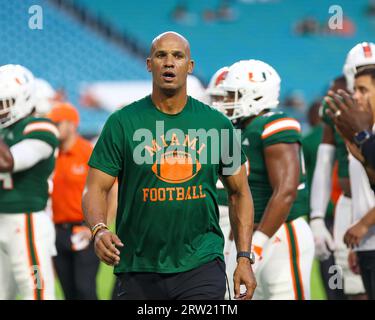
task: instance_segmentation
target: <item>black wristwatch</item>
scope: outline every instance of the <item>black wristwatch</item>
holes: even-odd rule
[[[372,135],[372,133],[367,130],[363,130],[355,134],[353,139],[357,146],[362,146]]]
[[[236,256],[237,262],[239,258],[243,257],[249,259],[251,264],[254,264],[255,262],[255,254],[253,252],[249,252],[241,251],[237,253],[237,258]]]

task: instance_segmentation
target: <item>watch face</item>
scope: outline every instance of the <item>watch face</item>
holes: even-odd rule
[[[254,252],[251,252],[250,256],[251,264],[254,264],[255,262],[255,256]]]
[[[365,142],[370,136],[370,133],[367,131],[360,131],[362,132],[358,132],[354,137],[354,139],[357,144],[361,144]]]

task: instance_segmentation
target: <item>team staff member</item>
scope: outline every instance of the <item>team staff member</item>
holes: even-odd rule
[[[186,90],[187,73],[192,73],[194,63],[191,59],[189,43],[185,38],[175,32],[167,32],[154,39],[146,65],[153,78],[152,94],[112,114],[108,120],[96,145],[89,163],[90,167],[87,182],[87,192],[84,197],[83,206],[87,222],[92,228],[97,255],[109,265],[115,265],[115,272],[124,283],[119,294],[123,299],[223,299],[225,292],[225,267],[223,254],[224,238],[219,226],[219,215],[216,185],[217,179],[221,177],[229,191],[231,223],[238,251],[241,251],[234,277],[236,298],[251,299],[256,284],[252,271],[250,254],[253,212],[252,200],[243,163],[247,161],[234,134],[234,130],[229,120],[212,108],[187,95]],[[106,197],[117,176],[119,181],[119,198],[116,228],[118,236],[110,232],[105,225]],[[204,143],[193,131],[200,129],[218,133],[219,139],[217,146],[210,137]],[[220,136],[222,128],[233,138],[225,140]],[[240,297],[240,283],[246,285],[247,293]],[[213,150],[219,150],[218,161],[213,161]],[[234,156],[231,164],[225,154]]]
[[[79,124],[79,115],[77,110],[71,105],[67,103],[59,103],[49,112],[49,118],[56,124],[60,133],[60,147],[53,180],[52,205],[53,217],[56,228],[56,241],[57,255],[54,260],[57,273],[61,283],[66,299],[97,299],[96,290],[96,276],[98,269],[99,261],[95,254],[93,245],[90,241],[91,235],[90,229],[83,223],[82,200],[82,195],[85,185],[88,169],[87,163],[92,151],[91,143],[77,134],[77,128]]]
[[[373,181],[374,175],[374,171],[363,160],[357,146],[352,142],[349,134],[344,130],[345,134],[340,131],[344,138],[350,152],[361,160],[359,163],[362,169],[357,176],[354,176],[355,171],[351,171],[352,190],[356,196],[353,203],[359,210],[354,211],[353,220],[356,224],[354,226],[361,226],[361,224],[367,228],[366,233],[358,240],[352,239],[353,229],[349,228],[348,233],[343,237],[347,244],[354,248],[357,256],[363,282],[370,300],[375,299],[375,226],[371,224],[372,217],[375,206],[375,200],[374,193],[370,186],[370,181]],[[338,128],[344,128],[339,122],[341,118],[345,119],[345,115],[352,114],[354,109],[372,109],[373,114],[375,110],[375,67],[366,66],[358,69],[355,77],[354,94],[350,96],[342,90],[335,94],[331,91],[325,99],[329,105],[330,109],[328,113]],[[358,145],[364,138],[364,136],[357,135],[355,140]],[[351,262],[353,266],[357,264],[354,257]]]

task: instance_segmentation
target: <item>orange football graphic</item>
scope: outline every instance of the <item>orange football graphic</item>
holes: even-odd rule
[[[193,163],[193,159],[189,153],[182,151],[170,151],[161,155],[160,161],[158,160],[152,165],[152,170],[160,180],[170,183],[181,183],[187,181],[191,179],[200,171],[201,167],[200,162],[196,159],[195,163]]]

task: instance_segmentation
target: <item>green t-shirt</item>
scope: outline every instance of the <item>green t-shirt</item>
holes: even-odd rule
[[[0,213],[26,213],[37,212],[45,209],[48,198],[48,179],[54,169],[55,163],[54,151],[50,157],[39,162],[31,168],[15,173],[0,173]],[[55,126],[50,120],[42,118],[27,117],[6,128],[0,130],[0,136],[9,147],[11,147],[21,141],[27,139],[36,139],[48,143],[54,150],[58,145],[58,132]]]
[[[243,129],[242,136],[242,145],[249,162],[249,170],[248,181],[252,193],[254,204],[255,216],[254,220],[258,224],[262,218],[273,191],[269,178],[264,156],[264,150],[269,146],[280,143],[301,143],[300,126],[297,120],[287,117],[285,113],[280,111],[276,112],[270,111],[253,119],[247,127]],[[308,202],[308,188],[305,175],[303,157],[301,151],[300,160],[300,166],[301,170],[300,177],[300,182],[296,199],[288,216],[287,221],[293,220],[301,216],[308,215],[309,211]]]
[[[219,186],[217,190],[218,194],[218,204],[222,206],[228,206],[228,194],[224,186],[222,185],[221,184],[219,189]]]
[[[115,273],[130,272],[148,272],[171,273],[188,271],[217,258],[223,259],[223,235],[220,229],[216,184],[219,174],[230,175],[247,160],[241,149],[240,142],[230,121],[222,114],[197,100],[189,97],[184,108],[179,114],[171,115],[159,111],[152,102],[151,97],[148,96],[112,114],[106,123],[92,154],[89,165],[119,179],[118,206],[116,224],[116,231],[125,246],[121,249],[120,264],[115,267]],[[235,166],[231,165],[228,155],[235,155]],[[203,131],[209,132],[211,136],[204,138]],[[232,139],[225,139],[225,131]]]
[[[321,144],[323,133],[323,129],[322,125],[318,125],[313,127],[309,133],[302,138],[303,151],[305,162],[307,181],[309,190],[311,190],[312,181],[315,168],[316,164],[317,153],[320,142]],[[334,209],[334,204],[330,200],[327,208],[326,215],[332,216]]]
[[[340,134],[338,133],[336,128],[331,118],[327,115],[326,110],[330,108],[327,103],[323,99],[322,104],[320,111],[320,114],[323,122],[329,126],[334,130],[334,138],[336,145],[335,159],[338,161],[338,176],[341,178],[349,178],[349,171],[348,166],[349,168],[348,152],[344,141]]]

